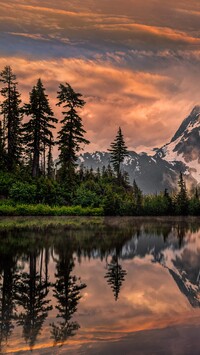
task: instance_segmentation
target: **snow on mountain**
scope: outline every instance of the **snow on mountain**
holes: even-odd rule
[[[195,106],[191,113],[183,122],[179,128],[170,142],[157,151],[157,155],[158,155],[163,159],[171,164],[178,161],[183,163],[186,167],[185,174],[190,176],[195,179],[197,183],[200,183],[200,106]]]
[[[195,106],[190,114],[182,123],[170,142],[159,148],[155,148],[147,153],[143,152],[139,154],[131,150],[125,159],[122,165],[122,170],[126,171],[129,175],[130,183],[135,179],[137,183],[144,193],[153,193],[163,191],[166,187],[170,190],[174,189],[177,185],[177,181],[180,171],[184,174],[189,184],[193,184],[200,183],[200,106]],[[80,155],[78,163],[83,165],[88,168],[92,167],[95,171],[98,167],[101,169],[109,164],[110,164],[110,154],[107,152],[97,152],[91,153],[85,153]]]

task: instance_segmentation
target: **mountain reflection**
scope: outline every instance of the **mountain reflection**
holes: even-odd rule
[[[180,291],[194,308],[200,307],[200,258],[199,225],[176,221],[167,223],[136,220],[132,221],[126,220],[120,225],[111,220],[111,222],[93,226],[59,227],[49,230],[43,229],[34,231],[24,230],[19,233],[16,229],[7,231],[6,229],[1,233],[0,256],[0,353],[5,354],[10,339],[20,332],[21,336],[20,343],[25,342],[31,351],[42,338],[45,327],[45,341],[51,343],[51,346],[62,345],[77,334],[80,327],[82,327],[79,310],[84,288],[90,289],[83,272],[85,260],[102,261],[102,278],[112,288],[109,297],[116,301],[122,299],[129,272],[128,265],[136,260],[147,260],[152,265],[160,265],[164,269],[168,271]],[[106,274],[103,269],[106,262]]]

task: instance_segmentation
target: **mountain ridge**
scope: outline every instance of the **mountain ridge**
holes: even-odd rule
[[[129,151],[129,153],[122,164],[122,170],[126,171],[129,175],[130,183],[135,180],[144,193],[155,193],[167,188],[171,190],[175,189],[177,181],[180,171],[184,174],[188,184],[193,185],[200,183],[200,106],[196,105],[188,116],[183,121],[171,140],[160,148],[154,148],[155,155],[150,155],[144,152],[142,153],[137,153],[134,151]],[[93,153],[84,153],[79,156],[78,163],[84,165],[86,168],[101,169],[110,163],[110,153],[97,151]]]

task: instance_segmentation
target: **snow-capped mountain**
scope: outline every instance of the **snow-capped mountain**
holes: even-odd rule
[[[195,106],[190,115],[184,120],[172,139],[171,142],[165,145],[157,151],[157,155],[158,155],[163,159],[171,164],[175,162],[180,161],[186,166],[185,174],[190,175],[200,184],[200,106]]]
[[[187,180],[190,184],[195,184],[200,183],[200,106],[195,106],[191,113],[183,122],[169,143],[160,148],[156,148],[152,151],[156,152],[152,156],[145,153],[136,154],[138,153],[131,151],[122,164],[122,169],[128,172],[131,183],[135,178],[137,183],[144,193],[153,193],[161,191],[167,188],[171,190],[176,188],[178,178],[180,171],[184,174]],[[110,160],[110,156],[108,152],[96,152],[91,154],[87,153],[81,154],[78,162],[88,168],[92,167],[95,171],[98,167],[101,169],[109,164]]]

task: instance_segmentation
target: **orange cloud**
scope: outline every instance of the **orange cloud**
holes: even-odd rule
[[[180,45],[200,45],[200,41],[197,30],[189,28],[182,29],[182,17],[178,22],[174,22],[173,16],[170,17],[173,21],[172,25],[168,20],[168,24],[163,20],[161,24],[158,18],[154,18],[153,13],[154,7],[152,2],[150,2],[149,19],[144,8],[144,17],[134,15],[131,8],[128,13],[127,3],[124,10],[121,5],[121,15],[119,10],[112,13],[110,9],[106,8],[105,4],[97,11],[91,4],[87,2],[79,8],[59,1],[56,7],[46,6],[45,2],[34,2],[27,4],[21,1],[7,3],[1,2],[2,20],[2,27],[8,23],[15,26],[15,30],[8,32],[13,33],[22,33],[22,31],[17,31],[20,27],[24,29],[24,33],[37,36],[38,32],[41,36],[39,39],[43,39],[42,34],[48,34],[48,31],[59,31],[54,35],[63,37],[63,32],[70,39],[96,40],[98,45],[99,40],[104,43],[106,31],[106,40],[111,43],[113,42],[122,45],[124,43],[129,46],[134,45],[138,46],[138,43],[145,43],[153,46],[156,39],[160,41],[156,45],[174,46],[174,44]],[[181,9],[173,8],[177,14],[187,12],[192,15],[199,12],[193,9]],[[137,0],[135,3],[135,8],[136,14],[140,8]],[[161,5],[160,12],[164,11]],[[7,15],[9,10],[9,18]]]
[[[53,108],[58,118],[62,117],[60,111],[56,106],[56,92],[60,82],[69,82],[75,89],[83,94],[87,103],[82,113],[82,115],[87,133],[87,138],[91,141],[91,145],[87,147],[90,151],[99,150],[104,150],[108,148],[116,133],[118,126],[121,125],[129,148],[138,151],[161,145],[170,139],[179,124],[188,113],[193,104],[198,103],[198,92],[196,86],[193,87],[193,82],[188,79],[185,72],[183,80],[181,71],[179,67],[180,75],[176,79],[177,71],[175,68],[174,72],[162,74],[155,74],[127,69],[112,65],[109,61],[93,61],[80,59],[42,60],[37,61],[15,58],[4,58],[0,59],[0,67],[10,64],[17,75],[24,101],[28,101],[28,93],[39,77],[41,77],[47,89]]]
[[[178,30],[165,27],[161,27],[151,26],[143,24],[131,23],[120,23],[122,24],[117,24],[121,27],[116,27],[116,26],[112,24],[108,24],[96,25],[96,27],[101,29],[105,31],[114,31],[119,32],[121,31],[138,32],[144,33],[158,37],[162,37],[172,41],[183,42],[183,43],[200,45],[200,38],[189,36],[186,32],[178,31]]]
[[[41,6],[33,5],[35,6],[19,4],[17,6],[22,9],[35,12],[41,12],[50,13],[54,15],[56,14],[60,15],[80,17],[87,17],[89,16],[96,17],[96,15],[92,13],[77,12],[73,11],[69,11],[62,9],[60,9],[56,7],[54,8]]]

